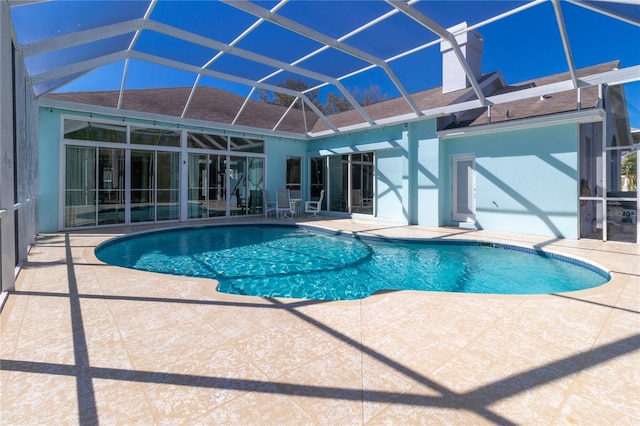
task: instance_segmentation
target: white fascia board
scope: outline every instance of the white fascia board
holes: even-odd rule
[[[475,136],[484,134],[526,129],[547,126],[571,123],[579,124],[597,122],[603,121],[605,113],[603,109],[590,109],[585,110],[521,119],[490,124],[459,128],[447,130],[437,131],[436,134],[440,139],[447,139],[455,137],[462,137]]]
[[[618,69],[594,75],[579,79],[579,87],[602,84],[606,84],[610,86],[628,83],[638,81],[640,81],[640,65]]]
[[[132,110],[117,109],[112,107],[98,106],[80,103],[47,98],[41,98],[38,106],[46,108],[54,108],[63,110],[107,115],[113,117],[117,121],[123,118],[135,119],[160,122],[197,128],[206,128],[213,131],[220,130],[225,130],[231,134],[240,133],[249,133],[258,136],[270,136],[281,137],[298,140],[307,140],[310,138],[303,134],[271,130],[230,124],[196,119],[182,118],[160,114],[149,113]]]

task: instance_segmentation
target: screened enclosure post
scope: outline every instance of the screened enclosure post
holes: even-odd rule
[[[15,101],[13,90],[14,83],[13,46],[11,32],[10,10],[7,2],[0,2],[0,9],[0,210],[4,211],[0,220],[1,283],[1,290],[6,291],[14,288],[16,259],[15,234],[15,216],[13,211],[14,199],[14,105]]]

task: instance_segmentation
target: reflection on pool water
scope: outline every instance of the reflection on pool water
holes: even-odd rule
[[[566,257],[512,246],[464,241],[386,239],[346,235],[294,226],[262,225],[230,225],[160,231],[117,238],[106,242],[96,248],[96,256],[105,263],[141,270],[184,276],[212,278],[218,280],[220,292],[244,295],[332,300],[362,299],[380,290],[413,290],[505,294],[544,294],[579,290],[597,286],[609,281],[609,274],[589,264]]]

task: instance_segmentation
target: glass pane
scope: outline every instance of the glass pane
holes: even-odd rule
[[[207,188],[207,155],[189,154],[188,158],[188,218],[206,217],[206,207],[201,203],[206,200]]]
[[[348,212],[348,202],[347,198],[348,194],[348,155],[344,155],[342,156],[333,156],[329,157],[329,182],[330,188],[329,211]]]
[[[587,200],[580,200],[580,238],[602,240],[603,218],[602,209],[603,201]]]
[[[637,240],[637,201],[607,201],[607,239],[611,241],[631,242],[635,243]]]
[[[126,127],[122,126],[95,122],[68,119],[64,121],[64,138],[69,139],[104,142],[126,143]]]
[[[98,171],[98,225],[118,223],[124,223],[125,219],[125,192],[124,188],[125,168],[125,151],[122,149],[99,148]]]
[[[608,175],[607,192],[608,197],[637,197],[637,152],[631,149],[607,150]]]
[[[326,172],[325,167],[326,161],[326,157],[320,157],[316,158],[311,158],[310,163],[310,174],[309,178],[310,186],[310,200],[315,201],[319,199],[321,191],[325,188],[325,180]],[[323,205],[322,209],[326,209],[326,197],[323,201]]]
[[[165,146],[180,147],[180,131],[148,128],[131,128],[130,143],[133,144],[152,145],[157,146]]]
[[[162,190],[158,189],[157,194],[157,221],[168,220],[177,220],[179,217],[179,190]]]
[[[296,190],[301,191],[301,157],[288,157],[286,160],[286,189]]]
[[[208,203],[207,210],[208,208],[207,216],[211,217],[218,216],[226,216],[226,165],[225,156],[213,155],[208,155],[208,171],[206,183],[207,187],[207,197]]]
[[[234,137],[230,137],[230,151],[239,151],[257,153],[264,153],[264,141],[257,139]]]
[[[249,196],[248,207],[248,214],[263,214],[263,201],[264,179],[264,159],[260,158],[249,158],[248,161],[248,173],[247,171]]]
[[[231,157],[229,165],[230,173],[229,177],[230,197],[230,215],[242,215],[247,214],[247,207],[248,197],[247,186],[246,163],[247,159],[240,157]]]
[[[157,177],[157,206],[157,216],[156,220],[177,220],[179,217],[179,182],[180,172],[179,152],[157,152],[157,166],[158,170]]]
[[[603,197],[603,192],[602,186],[603,180],[602,147],[602,127],[601,123],[590,123],[580,125],[580,146],[579,150],[580,160],[580,197]]]
[[[367,214],[373,214],[373,189],[374,185],[373,174],[373,153],[352,154],[352,193],[351,197],[352,205],[352,212]]]
[[[65,227],[92,226],[96,224],[96,148],[89,147],[67,146],[66,151],[65,184]]]
[[[225,175],[224,156],[201,154],[189,154],[188,187],[188,218],[197,218],[221,216],[226,216],[225,185]]]
[[[155,218],[154,203],[154,151],[141,151],[131,150],[131,222],[138,222],[153,221]]]
[[[222,136],[216,135],[205,134],[197,133],[187,133],[187,148],[195,148],[217,150],[227,150],[227,138]]]

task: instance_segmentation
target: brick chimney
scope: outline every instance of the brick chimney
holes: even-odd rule
[[[443,93],[447,93],[472,86],[468,80],[465,72],[449,42],[443,41],[440,48],[443,56],[442,81],[443,82],[442,89]],[[468,63],[471,70],[476,79],[480,78],[482,74],[482,66],[481,62],[484,42],[482,36],[475,31],[470,31],[455,36],[456,41]],[[463,22],[448,29],[452,34],[467,28],[467,23]]]

